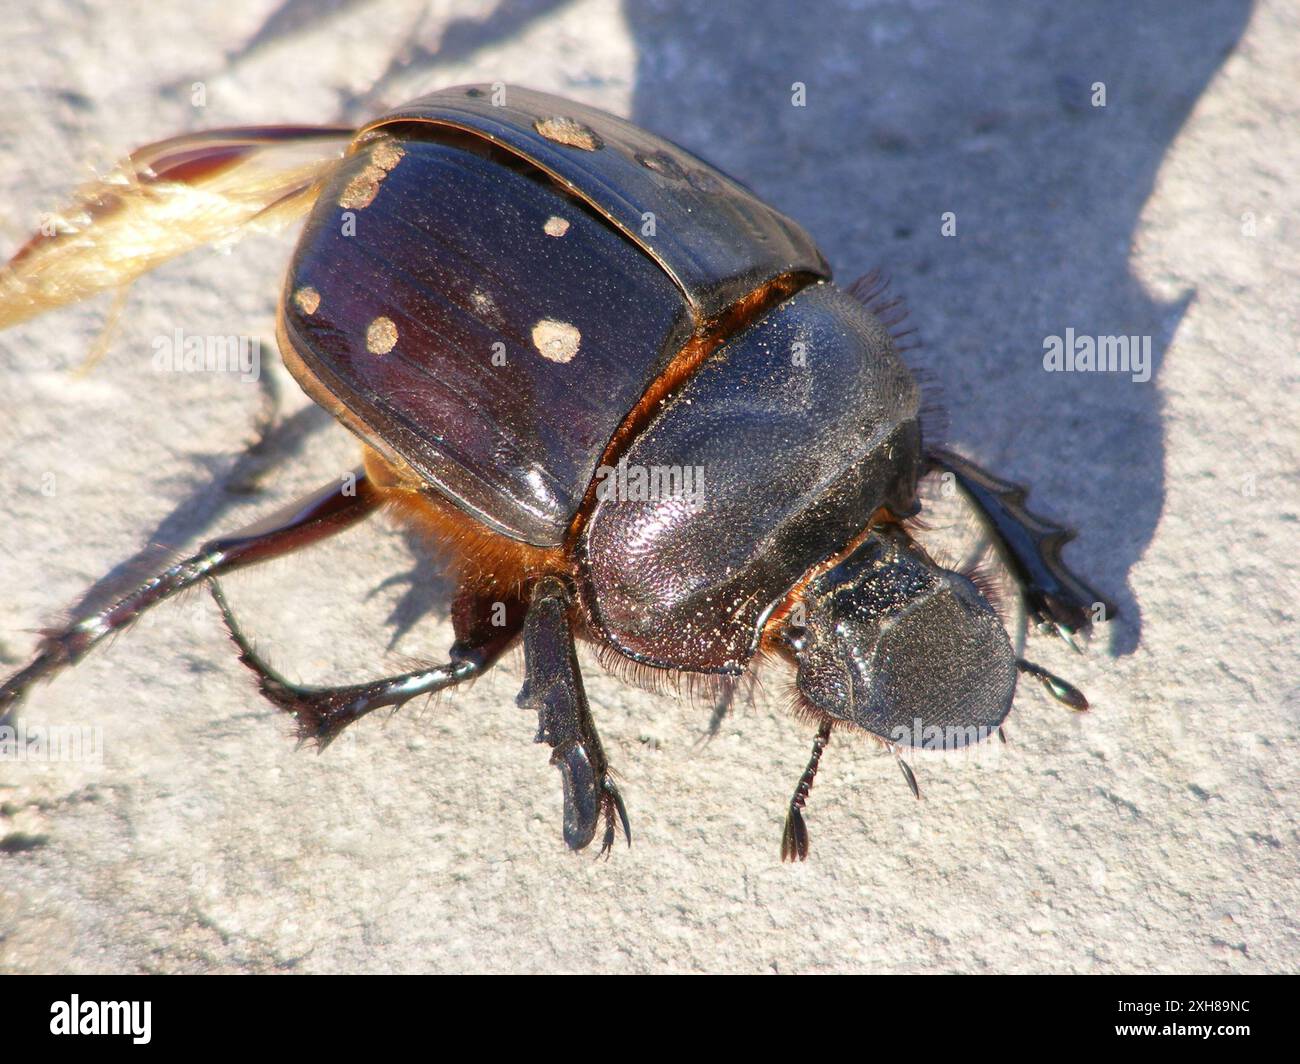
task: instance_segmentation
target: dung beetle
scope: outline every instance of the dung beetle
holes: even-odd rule
[[[1029,620],[1067,639],[1116,611],[1068,571],[1059,554],[1071,532],[1025,509],[1023,492],[926,438],[918,378],[903,360],[902,309],[874,279],[842,291],[809,235],[738,182],[667,140],[599,110],[541,93],[498,85],[446,88],[352,130],[333,127],[244,127],[178,137],[141,149],[19,250],[0,277],[0,327],[113,287],[190,248],[307,215],[279,300],[276,335],[285,365],[307,393],[363,441],[363,464],[352,475],[236,534],[214,539],[107,607],[45,635],[32,661],[0,686],[0,711],[8,715],[33,683],[71,664],[158,602],[202,581],[212,590],[242,660],[256,675],[263,695],[296,718],[299,737],[324,746],[363,714],[472,680],[521,643],[527,672],[518,704],[534,710],[563,782],[563,839],[580,851],[603,825],[603,854],[629,825],[584,693],[574,646],[580,636],[637,678],[713,678],[725,700],[740,676],[768,656],[793,666],[796,709],[818,727],[811,760],[790,801],[781,852],[788,860],[808,855],[803,809],[832,730],[860,728],[891,748],[964,746],[1000,731],[1023,671],[1076,710],[1088,705],[1074,686],[1017,657],[1005,628],[975,576],[936,564],[916,539],[920,479],[940,472],[972,503],[1017,585]],[[445,664],[345,687],[291,684],[254,653],[219,589],[222,574],[314,543],[382,509],[425,534],[454,579],[454,642]]]

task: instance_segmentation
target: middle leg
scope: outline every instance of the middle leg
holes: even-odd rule
[[[305,686],[288,681],[257,653],[236,620],[216,578],[207,583],[242,662],[256,675],[261,695],[295,718],[300,743],[313,742],[322,750],[348,726],[374,710],[388,706],[396,709],[417,696],[435,693],[473,679],[489,670],[518,635],[523,623],[524,605],[518,594],[509,594],[502,601],[464,587],[453,604],[452,617],[456,636],[446,664],[416,670],[397,676],[336,687]]]

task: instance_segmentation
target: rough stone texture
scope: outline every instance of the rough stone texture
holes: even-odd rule
[[[0,25],[0,236],[8,250],[92,168],[163,134],[224,124],[352,119],[442,84],[503,79],[620,111],[714,160],[810,227],[843,280],[882,265],[908,299],[948,405],[950,444],[1033,489],[1032,502],[1085,530],[1066,553],[1124,612],[1083,657],[1031,636],[1029,654],[1084,687],[1095,711],[1075,717],[1026,686],[1011,721],[1012,745],[969,756],[915,758],[925,800],[913,802],[890,758],[867,742],[834,742],[810,804],[813,859],[796,868],[776,860],[784,807],[809,751],[809,730],[785,714],[785,677],[768,671],[761,694],[702,746],[708,708],[644,693],[589,666],[589,691],[628,803],[637,843],[601,863],[561,847],[559,779],[515,699],[519,661],[441,704],[364,722],[322,756],[294,751],[288,724],[255,697],[204,594],[168,605],[29,701],[26,723],[101,726],[104,762],[0,765],[0,968],[9,971],[1295,971],[1300,956],[1297,849],[1297,337],[1300,284],[1300,28],[1292,3],[1208,2],[972,5],[848,2],[785,16],[782,3],[688,4],[333,2],[318,14],[303,0],[164,5],[124,0],[101,10],[69,2],[9,6]],[[106,304],[67,310],[2,335],[0,661],[23,662],[35,629],[148,541],[181,548],[240,524],[351,466],[353,442],[301,398],[273,357],[272,310],[289,240],[257,239],[227,253],[196,253],[137,285],[109,356],[87,377],[72,372],[94,341]],[[226,588],[251,633],[288,673],[324,683],[395,671],[445,650],[447,589],[403,533],[374,523],[300,556],[230,580]],[[238,457],[262,411],[263,390],[232,377],[153,372],[151,341],[179,329],[258,336],[283,395],[270,456],[252,465]],[[1043,338],[1064,331],[1152,336],[1154,375],[1044,373]],[[806,83],[807,107],[791,107],[792,83]],[[193,82],[205,83],[206,107],[190,106]]]

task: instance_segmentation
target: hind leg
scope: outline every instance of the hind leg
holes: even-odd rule
[[[146,610],[205,579],[228,573],[250,564],[285,555],[345,529],[377,509],[382,495],[359,469],[347,487],[333,484],[234,534],[210,540],[193,555],[166,568],[111,605],[62,628],[45,633],[31,662],[0,684],[0,721],[5,721],[33,685],[78,662],[104,639],[128,627]]]

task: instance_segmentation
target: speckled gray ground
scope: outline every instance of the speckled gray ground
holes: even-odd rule
[[[440,705],[363,723],[322,757],[294,751],[287,724],[255,698],[204,595],[171,604],[30,700],[26,722],[102,727],[104,762],[0,765],[0,968],[9,971],[1295,971],[1300,954],[1297,849],[1297,336],[1300,287],[1300,20],[1295,3],[1083,4],[842,3],[786,15],[778,2],[722,5],[501,2],[299,3],[8,3],[0,20],[0,236],[8,250],[93,167],[161,134],[222,124],[355,118],[431,87],[498,79],[569,95],[626,114],[711,158],[810,227],[843,279],[880,264],[907,297],[948,400],[951,444],[1033,488],[1037,505],[1085,529],[1068,554],[1125,613],[1083,656],[1031,639],[1032,656],[1080,683],[1096,710],[1075,718],[1026,687],[1011,721],[1012,746],[971,757],[917,758],[925,801],[913,802],[890,759],[865,742],[834,745],[811,803],[814,859],[796,868],[776,860],[783,808],[808,752],[808,730],[785,714],[781,676],[701,747],[707,710],[621,685],[589,661],[589,691],[628,802],[637,842],[606,863],[567,854],[559,840],[559,779],[517,707],[518,661]],[[353,442],[303,401],[286,377],[270,459],[252,466],[237,457],[261,414],[262,392],[233,378],[152,372],[151,339],[171,332],[256,334],[271,352],[273,299],[289,242],[264,238],[223,254],[196,253],[137,286],[110,356],[88,377],[71,374],[94,340],[105,306],[69,310],[0,336],[3,415],[0,419],[0,661],[20,664],[37,628],[149,540],[180,548],[237,525],[350,466]],[[377,524],[227,584],[249,628],[287,671],[316,682],[357,678],[443,652],[446,589],[401,532]],[[1042,339],[1065,330],[1154,337],[1154,377],[1043,372]],[[791,83],[807,84],[807,107],[791,107]],[[1106,107],[1090,106],[1093,83],[1105,82]]]

